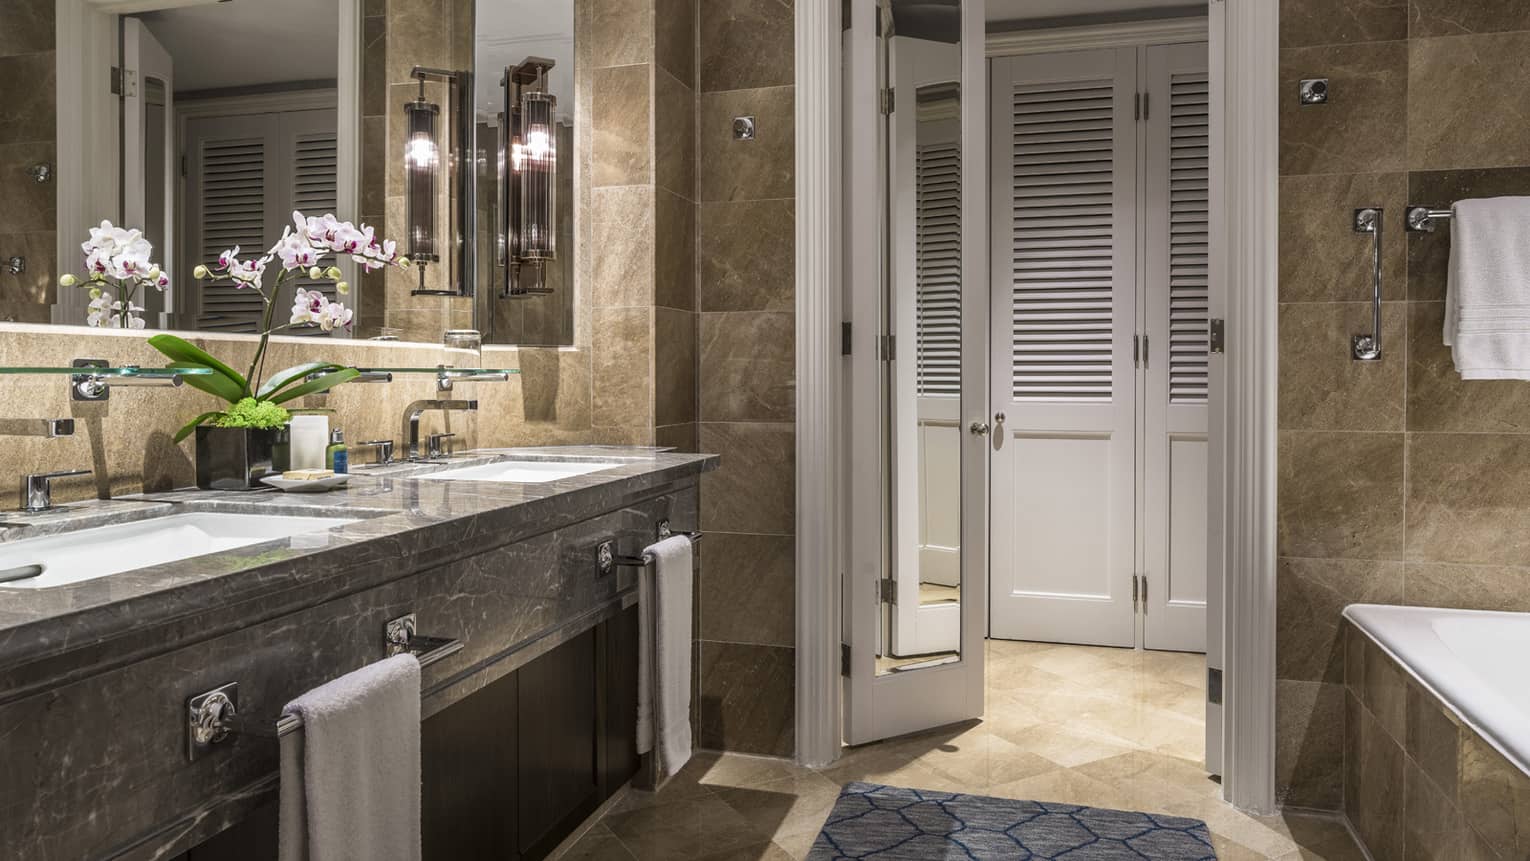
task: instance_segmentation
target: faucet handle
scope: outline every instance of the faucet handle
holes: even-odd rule
[[[377,451],[377,458],[374,465],[387,465],[392,463],[393,459],[394,440],[374,440],[358,442],[357,446],[374,447]]]
[[[438,458],[444,455],[449,455],[450,451],[444,451],[442,447],[442,442],[456,437],[457,433],[432,433],[427,436],[427,444],[428,456],[432,459]]]
[[[57,478],[92,474],[92,469],[77,469],[25,475],[22,482],[21,494],[22,510],[29,513],[43,512],[52,509],[51,498],[51,480]]]

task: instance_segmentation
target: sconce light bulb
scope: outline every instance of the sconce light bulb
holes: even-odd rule
[[[550,136],[544,127],[534,127],[529,131],[527,141],[527,149],[529,157],[539,162],[548,160],[551,152]]]
[[[423,135],[416,135],[409,140],[406,150],[406,158],[410,164],[419,169],[430,169],[438,164],[438,152],[435,142],[430,138]]]

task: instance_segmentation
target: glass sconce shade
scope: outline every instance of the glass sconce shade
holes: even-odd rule
[[[556,97],[544,92],[525,92],[522,97],[522,135],[520,145],[513,157],[521,177],[521,217],[522,241],[520,251],[522,258],[529,261],[542,261],[556,259],[556,181],[557,165],[555,117]]]
[[[440,155],[436,132],[439,107],[422,99],[405,103],[408,136],[405,145],[406,220],[409,258],[423,262],[439,260],[436,236],[437,187],[440,170]]]

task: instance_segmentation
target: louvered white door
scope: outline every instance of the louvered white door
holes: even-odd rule
[[[183,271],[189,272],[196,264],[213,262],[223,250],[239,246],[241,257],[257,257],[276,242],[295,209],[314,215],[337,210],[338,149],[334,111],[321,109],[193,118],[185,123],[186,176]],[[188,292],[182,310],[200,329],[257,332],[265,305],[258,294],[226,282],[205,282]],[[333,285],[301,278],[289,282],[275,301],[278,315],[285,318],[296,289],[320,289],[333,298]],[[292,329],[286,334],[324,334],[316,329]],[[274,267],[267,272],[267,279],[274,277]]]
[[[1145,124],[1145,327],[1150,344],[1144,368],[1143,505],[1143,572],[1146,589],[1142,619],[1145,648],[1202,652],[1206,649],[1208,405],[1208,224],[1209,101],[1207,45],[1201,43],[1147,48],[1144,87],[1150,105]]]
[[[1133,646],[1134,468],[1136,417],[1133,345],[1137,315],[1136,274],[1135,48],[994,59],[992,66],[992,214],[993,426],[990,632],[993,637],[1122,646]]]

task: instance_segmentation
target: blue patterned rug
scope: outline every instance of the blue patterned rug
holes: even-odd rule
[[[1193,819],[1088,807],[899,788],[863,783],[845,785],[814,845],[808,861],[838,861],[842,859],[875,859],[879,861],[904,861],[1065,859],[1074,861],[1216,861],[1206,823]]]

